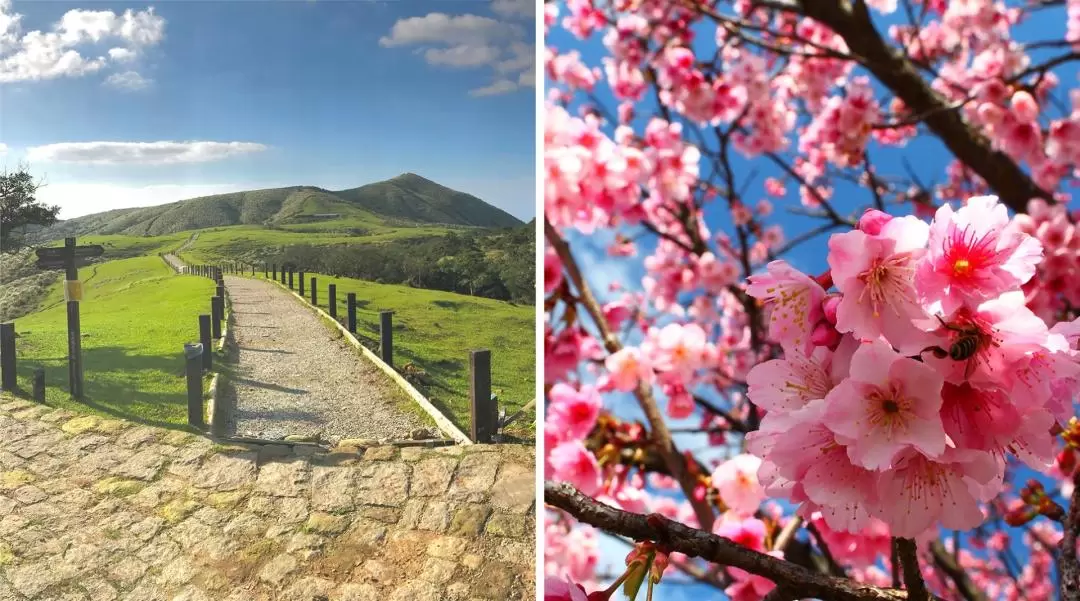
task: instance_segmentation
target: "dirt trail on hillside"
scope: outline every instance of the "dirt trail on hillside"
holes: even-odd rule
[[[390,378],[363,357],[315,314],[287,292],[270,282],[225,276],[225,283],[234,313],[235,369],[225,390],[226,398],[235,402],[231,430],[238,436],[276,439],[291,435],[310,436],[320,432],[322,440],[333,442],[343,438],[366,438],[380,440],[408,439],[414,430],[425,426],[418,415],[402,410],[400,404],[411,402]]]

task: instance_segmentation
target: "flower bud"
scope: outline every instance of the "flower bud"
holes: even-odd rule
[[[811,334],[810,341],[816,346],[822,346],[827,347],[833,350],[841,343],[842,336],[834,326],[824,321],[820,321],[815,327]]]
[[[825,318],[831,325],[835,326],[837,322],[837,309],[842,297],[839,295],[830,295],[822,302],[822,308]]]
[[[1017,92],[1012,96],[1011,103],[1014,115],[1020,123],[1028,124],[1033,122],[1038,118],[1039,108],[1035,99],[1026,91],[1021,90]]]
[[[869,235],[875,236],[879,234],[884,225],[893,219],[892,216],[876,209],[867,209],[858,222],[858,229]]]
[[[1058,453],[1057,462],[1062,472],[1068,475],[1073,473],[1077,464],[1077,460],[1074,452],[1071,448],[1067,448]]]
[[[1007,524],[1014,527],[1022,526],[1029,522],[1037,516],[1038,512],[1033,508],[1025,506],[1021,506],[1010,510],[1005,514],[1004,519]]]

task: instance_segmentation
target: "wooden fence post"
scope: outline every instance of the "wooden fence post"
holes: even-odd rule
[[[186,364],[188,415],[188,424],[202,430],[205,426],[203,415],[203,404],[201,355],[210,351],[199,344],[185,344],[184,349]]]
[[[272,270],[273,280],[276,281],[278,280],[277,269],[277,267],[276,263],[272,265]]]
[[[16,356],[16,346],[15,327],[14,323],[0,323],[0,389],[7,391],[14,391],[17,387]]]
[[[393,313],[390,311],[382,311],[380,314],[380,352],[382,360],[388,365],[393,367],[393,352],[392,317]]]
[[[336,296],[336,284],[329,284],[328,289],[328,301],[329,313],[332,318],[336,319],[337,315],[337,311],[336,307],[337,303]]]
[[[222,334],[222,330],[221,323],[223,319],[224,301],[223,297],[219,296],[216,296],[211,298],[212,334],[213,338],[216,339],[220,338]]]
[[[219,284],[216,288],[216,296],[224,297],[225,293],[225,288],[223,284]]]
[[[299,295],[304,298],[305,295],[305,273],[301,270],[299,273]]]
[[[205,314],[201,314],[198,318],[199,322],[200,336],[200,342],[205,349],[211,349],[212,338],[211,315]],[[212,370],[212,352],[204,352],[202,356],[203,357],[202,364],[205,370]]]
[[[497,431],[498,418],[497,407],[491,396],[491,355],[489,349],[480,349],[470,351],[469,363],[470,367],[470,384],[469,389],[471,417],[471,435],[474,442],[483,444],[491,443]]]
[[[312,276],[310,285],[311,287],[311,305],[318,307],[317,282],[317,278]]]
[[[347,313],[348,329],[350,333],[356,334],[356,294],[350,291],[347,295]]]
[[[294,272],[292,268],[290,268],[288,274],[288,286],[290,290],[294,290]]]
[[[32,394],[33,398],[36,402],[43,403],[45,402],[45,370],[39,367],[34,369],[33,376],[33,381]]]

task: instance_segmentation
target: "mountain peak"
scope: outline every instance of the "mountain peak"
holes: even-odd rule
[[[405,172],[391,179],[394,181],[400,181],[418,183],[436,183],[415,173],[411,172]]]

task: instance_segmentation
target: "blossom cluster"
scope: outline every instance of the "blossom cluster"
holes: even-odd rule
[[[867,0],[871,12],[896,15],[881,26],[899,57],[908,57],[941,103],[1057,201],[1034,200],[1015,219],[990,198],[972,198],[964,208],[936,207],[936,201],[959,202],[991,192],[977,165],[952,160],[929,188],[885,172],[882,159],[917,138],[940,138],[925,110],[908,109],[897,90],[860,64],[841,34],[815,19],[748,0],[696,5],[654,0],[612,3],[572,0],[544,4],[544,28],[603,43],[607,54],[594,64],[574,48],[546,45],[545,218],[565,236],[615,233],[609,256],[637,259],[645,276],[611,285],[602,317],[624,342],[620,351],[608,353],[587,321],[547,314],[544,383],[549,387],[544,464],[547,478],[569,481],[601,501],[638,513],[658,512],[693,526],[696,518],[673,480],[621,465],[598,432],[605,427],[600,395],[650,389],[671,420],[701,414],[701,430],[716,450],[742,442],[728,419],[763,430],[749,435],[748,452],[709,467],[693,497],[715,499],[721,510],[714,530],[757,551],[769,552],[786,518],[767,497],[789,498],[857,581],[891,587],[889,537],[929,537],[936,524],[964,528],[994,517],[1026,516],[1039,510],[1006,470],[1006,459],[1021,458],[1070,491],[1080,437],[1060,454],[1050,430],[1071,418],[1078,377],[1076,344],[1080,303],[1080,216],[1065,209],[1080,175],[1080,92],[1039,55],[1080,49],[1080,0],[1064,1],[1064,40],[1020,41],[1018,31],[1041,4],[992,0],[919,0],[919,23],[909,23],[896,0]],[[851,199],[838,187],[856,179],[872,190],[877,204],[910,201],[912,218],[870,212],[854,231],[832,237],[827,274],[813,278],[779,261],[751,280],[750,292],[766,304],[772,338],[783,347],[782,359],[763,354],[750,305],[741,293],[744,277],[811,232],[781,230],[769,213],[793,210],[840,219]],[[1030,522],[1023,538],[990,528],[968,532],[954,557],[987,598],[1050,599],[1050,553],[1061,533],[1045,520]],[[547,516],[548,574],[587,583],[597,562],[594,532],[554,512]],[[549,248],[545,258],[545,289],[550,301],[578,309],[557,255]],[[738,154],[750,160],[752,174],[764,171],[764,197],[754,198],[739,169],[725,186],[719,165]],[[757,601],[770,589],[767,581],[736,572],[729,597]],[[950,600],[952,584],[926,560],[923,575],[932,590]],[[624,424],[625,453],[649,442],[642,425]],[[721,413],[701,410],[692,393],[719,390]],[[1004,551],[1021,542],[1025,548],[1023,569],[1008,565]],[[655,245],[634,234],[643,227],[656,234]]]
[[[747,434],[748,450],[764,460],[757,476],[768,493],[801,503],[799,511],[808,518],[818,511],[832,530],[856,532],[879,518],[897,536],[917,538],[941,525],[962,531],[979,525],[984,518],[980,505],[1002,491],[1007,456],[1013,455],[1037,469],[1048,469],[1055,457],[1051,428],[1073,416],[1072,398],[1080,388],[1080,355],[1074,349],[1080,322],[1063,322],[1050,327],[1026,306],[1023,289],[1043,261],[1043,245],[1023,230],[994,196],[972,197],[962,208],[940,207],[929,224],[913,216],[895,217],[870,209],[855,229],[829,238],[828,277],[815,279],[780,261],[770,263],[765,274],[751,277],[748,292],[767,306],[769,337],[783,348],[783,357],[755,365],[748,377],[748,398],[766,412],[759,431]]]

